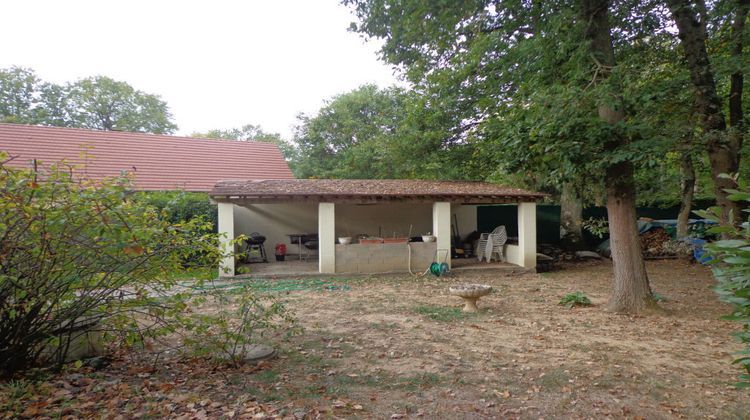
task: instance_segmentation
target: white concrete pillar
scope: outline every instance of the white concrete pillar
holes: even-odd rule
[[[445,258],[445,253],[447,250],[447,263],[451,266],[451,254],[450,250],[451,246],[451,238],[452,234],[451,229],[451,202],[434,202],[433,205],[432,217],[433,223],[433,230],[432,234],[436,237],[437,249],[439,250],[438,254],[439,262],[443,262],[443,258]]]
[[[219,271],[219,276],[235,276],[235,270],[234,246],[229,243],[235,238],[234,229],[234,205],[231,203],[224,203],[220,202],[218,205],[218,232],[221,237],[219,246],[222,253],[230,253],[233,255],[227,255],[222,261]]]
[[[525,268],[536,269],[536,255],[537,251],[536,234],[536,202],[523,202],[518,204],[518,229],[519,241],[520,265]]]
[[[324,203],[320,202],[318,208],[318,231],[319,273],[335,273],[335,245],[336,241],[335,232],[335,203]]]

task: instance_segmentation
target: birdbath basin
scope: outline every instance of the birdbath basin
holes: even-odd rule
[[[492,292],[492,287],[488,285],[478,284],[460,284],[449,287],[449,293],[453,295],[458,296],[464,299],[465,305],[463,309],[464,312],[477,312],[478,310],[476,303],[480,297],[484,296]]]

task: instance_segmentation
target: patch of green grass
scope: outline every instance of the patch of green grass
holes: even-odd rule
[[[218,269],[211,267],[190,267],[177,272],[172,273],[168,278],[175,280],[189,280],[204,279],[202,280],[215,279],[218,275]]]
[[[581,291],[578,291],[574,293],[568,293],[560,300],[559,304],[566,306],[569,310],[575,306],[590,306],[593,304],[588,297]]]
[[[264,370],[253,375],[253,379],[261,382],[268,383],[275,382],[278,377],[278,372],[272,369],[267,369],[269,370]]]
[[[449,322],[460,320],[475,316],[477,314],[471,313],[463,312],[461,308],[426,305],[421,305],[414,309],[417,314],[424,315],[434,321]]]
[[[663,302],[667,301],[667,298],[664,296],[656,292],[652,291],[651,296],[652,300],[653,300],[656,302]]]
[[[539,384],[546,390],[556,390],[567,384],[571,376],[562,369],[556,369],[548,372],[538,380]]]
[[[23,380],[12,380],[4,384],[0,384],[0,412],[9,413],[22,412],[24,408],[25,403],[24,401],[34,395],[34,386],[31,382],[21,379]]]
[[[430,388],[439,384],[443,380],[438,374],[427,372],[416,375],[402,378],[398,378],[393,388],[400,388],[409,391],[414,391],[418,389],[423,389]]]

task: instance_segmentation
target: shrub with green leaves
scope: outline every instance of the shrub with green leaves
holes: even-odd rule
[[[300,332],[295,316],[282,302],[272,295],[257,293],[249,284],[230,291],[217,288],[209,288],[206,295],[196,298],[196,304],[208,304],[220,310],[214,312],[196,313],[191,316],[187,328],[191,333],[186,338],[187,349],[194,355],[211,358],[234,366],[240,365],[243,361],[247,347],[257,343],[276,332],[288,335]]]
[[[609,227],[608,222],[606,218],[595,218],[591,217],[582,221],[582,227],[589,232],[594,236],[601,239],[609,233]]]
[[[568,293],[560,300],[559,304],[566,306],[569,310],[575,306],[590,306],[592,303],[588,297],[584,293],[580,291],[576,291],[575,293]]]
[[[217,232],[218,220],[218,210],[216,204],[211,204],[208,194],[204,193],[177,191],[149,191],[147,192],[137,192],[132,196],[137,200],[154,207],[160,212],[160,216],[171,223],[180,223],[191,220],[198,217],[202,218],[206,223],[205,225],[207,232]]]
[[[38,363],[60,365],[66,360],[70,344],[75,338],[96,329],[104,332],[104,340],[120,340],[133,344],[147,337],[168,333],[177,328],[173,321],[180,318],[187,307],[188,295],[171,290],[177,281],[174,273],[183,269],[186,260],[198,266],[218,266],[222,257],[215,234],[206,233],[207,223],[202,217],[176,223],[164,220],[153,206],[132,198],[128,179],[122,178],[94,183],[77,177],[75,168],[60,166],[38,171],[15,169],[8,166],[8,157],[0,152],[0,376],[7,376]]]
[[[750,388],[750,225],[746,215],[741,216],[743,221],[738,225],[731,222],[739,215],[732,215],[727,223],[707,229],[709,233],[721,234],[730,239],[720,240],[706,245],[705,248],[710,255],[714,257],[712,264],[713,273],[718,283],[714,289],[722,301],[732,305],[732,313],[723,318],[737,322],[741,325],[741,330],[734,334],[745,346],[734,363],[740,365],[747,373],[740,375],[738,386]],[[730,199],[735,201],[750,202],[750,187],[742,184],[739,189],[728,190]],[[720,207],[712,207],[707,210],[694,212],[702,217],[722,223]]]

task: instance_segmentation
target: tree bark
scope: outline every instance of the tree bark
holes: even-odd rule
[[[739,214],[739,206],[728,198],[725,189],[734,187],[734,180],[719,176],[725,174],[735,174],[739,168],[740,139],[728,135],[725,118],[722,109],[722,102],[716,90],[715,78],[706,49],[707,32],[698,12],[693,8],[691,0],[666,0],[678,30],[678,34],[683,50],[684,57],[690,71],[691,79],[695,89],[695,105],[700,127],[706,140],[706,148],[708,153],[717,204],[722,210],[722,220],[727,223],[733,216]]]
[[[634,169],[631,162],[620,162],[607,167],[605,181],[607,196],[607,206],[613,267],[613,290],[608,305],[608,310],[616,312],[634,313],[642,311],[652,303],[650,286],[639,241],[636,219],[635,198]],[[616,63],[608,15],[609,0],[581,0],[582,20],[587,23],[586,36],[598,68],[596,84],[605,82]],[[622,98],[618,96],[601,101],[598,110],[599,117],[608,123],[614,125],[623,121],[625,117]],[[626,140],[623,136],[615,135],[604,147],[611,151],[626,144]]]
[[[561,226],[564,230],[563,242],[572,248],[577,249],[581,247],[583,243],[582,234],[582,214],[583,206],[580,192],[576,185],[572,182],[564,182],[560,198],[561,212]]]
[[[746,129],[746,124],[742,106],[744,78],[744,74],[741,70],[737,70],[730,77],[729,107],[730,143],[735,143],[737,150],[741,150],[744,136]],[[731,49],[730,54],[734,60],[740,60],[743,52],[745,26],[750,6],[750,0],[738,0],[735,18],[732,24],[731,37]]]
[[[608,309],[615,312],[636,313],[641,311],[653,304],[650,286],[645,266],[638,234],[635,201],[635,188],[633,180],[633,165],[629,162],[623,162],[608,168],[607,173],[608,180],[607,189],[607,206],[609,225],[611,256],[613,263],[613,291],[608,303]]]
[[[678,239],[683,238],[688,236],[688,223],[692,209],[692,203],[694,195],[694,191],[696,182],[696,176],[691,154],[689,150],[683,150],[681,153],[681,200],[677,223],[676,235]]]

